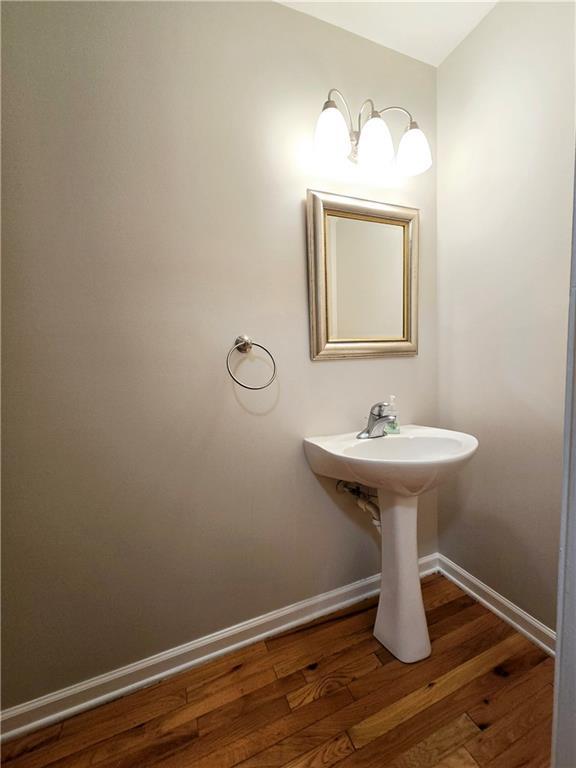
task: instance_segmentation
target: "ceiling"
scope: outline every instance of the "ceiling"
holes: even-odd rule
[[[435,66],[439,65],[476,26],[489,11],[495,6],[496,2],[350,2],[329,2],[283,2],[287,6],[342,28],[380,44]]]

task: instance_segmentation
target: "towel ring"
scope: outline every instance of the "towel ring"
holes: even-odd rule
[[[245,335],[241,335],[236,338],[233,346],[229,351],[226,360],[226,365],[228,373],[235,382],[242,387],[251,390],[261,390],[266,388],[271,385],[276,378],[277,372],[277,368],[275,360],[272,354],[267,348],[260,344],[253,342],[251,338]],[[264,384],[260,386],[251,386],[240,381],[232,372],[230,365],[230,359],[233,352],[237,351],[244,354],[249,352],[253,346],[262,349],[270,357],[273,367],[272,377]]]

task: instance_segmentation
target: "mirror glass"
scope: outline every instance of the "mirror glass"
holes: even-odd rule
[[[397,222],[388,222],[383,219],[353,218],[328,211],[326,236],[328,289],[328,341],[393,339],[400,340],[404,337],[404,261],[404,227]]]
[[[311,190],[307,190],[307,211],[311,356],[313,360],[417,354],[418,262],[418,237],[419,213],[417,209]]]

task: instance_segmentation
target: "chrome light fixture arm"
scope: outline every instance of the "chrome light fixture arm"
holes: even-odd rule
[[[399,106],[390,106],[380,110],[377,110],[380,115],[388,111],[397,110],[395,111],[400,111],[407,115],[410,122],[414,122],[412,114],[404,108]]]
[[[378,116],[373,100],[370,98],[366,99],[361,106],[357,118],[357,130],[354,129],[354,123],[351,110],[343,94],[337,88],[331,88],[328,93],[327,100],[324,105],[324,110],[328,107],[334,107],[338,108],[333,96],[337,95],[345,110],[345,116],[347,118],[349,133],[352,149],[351,148],[350,159],[354,162],[356,162],[357,151],[360,134],[363,126],[363,117],[366,107],[370,107],[370,117]]]
[[[409,111],[402,107],[396,106],[390,106],[381,110],[377,110],[379,115],[381,115],[386,112],[396,110],[404,113],[408,117],[409,123],[408,130],[414,128],[418,127],[418,125]]]
[[[325,109],[328,103],[331,102],[330,106],[336,107],[336,103],[332,97],[333,94],[337,94],[341,102],[344,106],[346,111],[346,115],[347,115],[350,134],[354,133],[353,132],[353,123],[352,114],[348,104],[344,96],[339,90],[335,88],[331,88],[328,93],[327,101],[324,106]]]
[[[358,137],[363,127],[362,117],[364,110],[366,106],[370,106],[371,112],[369,117],[373,117],[375,112],[376,112],[373,100],[368,97],[363,103],[360,108],[358,115]]]

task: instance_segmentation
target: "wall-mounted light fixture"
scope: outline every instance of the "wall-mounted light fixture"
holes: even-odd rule
[[[402,107],[392,106],[377,110],[372,99],[365,100],[358,113],[357,129],[354,128],[351,111],[341,92],[334,88],[329,91],[328,96],[317,122],[315,136],[315,150],[319,157],[328,162],[342,160],[346,158],[359,165],[374,171],[386,171],[395,166],[397,173],[408,176],[413,176],[423,173],[431,167],[432,163],[431,153],[428,141],[409,111]],[[382,114],[393,110],[403,112],[408,118],[408,125],[402,137],[395,158],[392,137]],[[334,99],[336,94],[344,106],[347,120]],[[370,116],[364,120],[366,107],[370,109]]]

